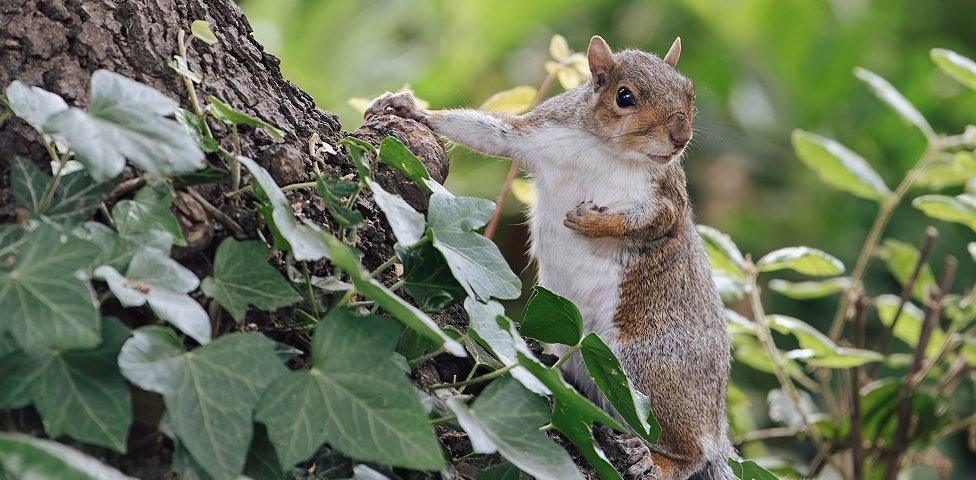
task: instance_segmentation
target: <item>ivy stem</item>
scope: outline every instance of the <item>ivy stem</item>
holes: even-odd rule
[[[53,141],[49,142],[45,142],[45,146],[53,162],[57,163],[57,169],[47,184],[41,198],[38,208],[38,212],[43,212],[50,203],[59,185],[64,167],[67,162],[69,155],[68,151],[59,157],[54,146]]]
[[[435,418],[429,421],[431,425],[437,425],[447,423],[456,420],[456,415],[446,415],[446,416]]]
[[[302,262],[304,282],[307,288],[308,300],[316,319],[321,318],[317,300],[314,294],[313,286],[312,286],[310,273],[306,262]]]
[[[394,292],[400,288],[405,284],[405,279],[400,279],[389,287],[390,291]]]
[[[835,314],[829,333],[829,337],[836,341],[843,330],[847,317],[847,312],[850,307],[851,293],[863,288],[862,279],[879,243],[882,235],[892,215],[904,196],[928,167],[939,150],[939,140],[932,140],[913,168],[906,175],[893,193],[886,198],[881,204],[878,213],[866,238],[851,274],[851,284],[841,297],[839,307]]]
[[[484,236],[491,239],[496,231],[506,201],[511,191],[512,185],[519,172],[520,166],[519,162],[513,159],[509,170],[500,192],[496,200],[496,207],[484,231]],[[545,78],[539,88],[531,108],[538,106],[545,98],[556,78],[555,72],[550,72]]]
[[[408,363],[412,368],[419,364],[425,361],[435,357],[443,353],[444,351],[443,349],[439,349],[434,351],[426,353],[408,361]]]
[[[475,377],[462,381],[457,382],[436,384],[431,386],[429,390],[438,390],[461,387],[482,382],[488,381],[506,374],[516,367],[519,363],[513,363],[511,364],[480,376]]]
[[[237,157],[241,154],[241,143],[240,138],[236,124],[232,124],[231,127],[232,138],[234,147],[234,155],[231,156],[231,170],[232,190],[235,191],[240,188],[241,174],[241,169],[240,162]]]
[[[347,305],[355,296],[357,292],[356,288],[352,287],[343,295],[337,303],[337,307],[342,307]]]
[[[553,424],[550,422],[545,425],[541,426],[538,430],[541,432],[545,432],[554,428],[555,428]]]
[[[390,257],[368,274],[369,277],[373,277],[380,274],[388,268],[396,263],[398,258],[395,254],[390,256]]]
[[[577,345],[570,347],[557,361],[552,367],[552,369],[558,370],[561,366],[567,362],[574,354],[581,350],[581,344],[577,344]]]
[[[188,93],[193,111],[199,117],[203,120],[204,113],[200,105],[195,89],[191,80],[183,75],[179,75],[181,78]],[[187,59],[187,48],[188,44],[185,40],[185,33],[181,29],[178,34],[178,49],[181,56],[185,59]]]

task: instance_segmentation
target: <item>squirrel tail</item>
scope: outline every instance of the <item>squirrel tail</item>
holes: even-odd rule
[[[707,462],[702,469],[692,475],[688,480],[736,480],[737,478],[727,463],[720,460],[713,459]]]

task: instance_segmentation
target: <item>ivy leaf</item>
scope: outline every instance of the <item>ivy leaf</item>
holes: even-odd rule
[[[99,319],[96,301],[87,282],[78,278],[76,272],[87,268],[98,253],[98,248],[85,240],[63,233],[53,226],[43,222],[26,236],[30,241],[14,243],[9,255],[0,266],[0,311],[5,312],[0,318],[0,333],[8,330],[23,350],[33,352],[45,349],[93,348],[100,342]]]
[[[930,51],[930,56],[934,63],[948,75],[971,89],[976,90],[976,62],[951,50],[937,48]]]
[[[426,227],[424,216],[415,210],[399,196],[387,192],[377,183],[371,180],[365,181],[373,193],[374,199],[376,203],[384,213],[399,244],[404,247],[410,247],[418,243],[425,233]]]
[[[502,299],[515,299],[521,294],[521,281],[510,269],[494,243],[474,231],[486,224],[494,208],[494,203],[489,200],[470,197],[451,197],[441,194],[435,194],[431,196],[429,207],[429,226],[433,233],[435,247],[443,254],[455,277],[465,289],[469,296],[485,300],[494,297]]]
[[[968,194],[962,194],[955,197],[943,195],[925,195],[915,198],[912,203],[913,206],[932,218],[949,222],[961,223],[976,231],[976,195]]]
[[[170,68],[180,75],[190,80],[194,83],[200,84],[203,79],[201,74],[191,70],[185,57],[178,55],[174,55],[172,60],[169,64]],[[180,117],[178,114],[177,118],[179,122]]]
[[[779,480],[776,476],[761,467],[752,460],[748,460],[740,462],[729,458],[728,463],[736,477],[742,480]]]
[[[13,478],[60,479],[85,480],[135,480],[89,456],[54,441],[40,439],[17,433],[0,432],[0,474],[5,474]]]
[[[431,180],[430,176],[423,162],[406,147],[401,141],[396,138],[391,136],[386,136],[381,143],[378,155],[379,160],[389,165],[399,172],[419,185],[430,187],[428,184]]]
[[[303,261],[318,260],[327,256],[327,251],[319,235],[319,229],[310,225],[299,224],[286,197],[269,173],[250,158],[239,156],[238,159],[252,174],[258,196],[267,200],[270,205],[273,224],[288,244],[287,248],[291,250],[296,260]]]
[[[345,146],[356,168],[360,179],[371,179],[373,172],[369,157],[377,155],[377,150],[369,143],[356,137],[348,136],[338,142],[339,145]]]
[[[249,305],[265,311],[273,311],[293,304],[302,299],[288,281],[273,267],[267,263],[268,249],[261,241],[238,241],[232,238],[226,238],[219,246],[214,259],[213,276],[204,279],[201,286],[204,294],[216,300],[239,323],[244,319]]]
[[[11,167],[10,178],[12,194],[18,203],[32,213],[37,213],[41,204],[43,192],[50,178],[45,174],[30,160],[19,156],[14,156],[10,161]]]
[[[354,459],[377,462],[381,464],[420,470],[438,470],[444,466],[444,458],[424,411],[410,382],[391,359],[402,330],[394,321],[378,316],[358,317],[345,308],[331,311],[316,327],[311,346],[312,369],[304,373],[292,373],[277,380],[269,387],[258,408],[256,418],[267,426],[270,437],[283,463],[291,465],[310,456],[326,440],[336,449]]]
[[[469,408],[459,397],[448,398],[448,405],[457,416],[459,422],[471,438],[476,453],[492,453],[496,451],[521,470],[540,480],[582,479],[581,475],[567,452],[538,429],[549,421],[550,412],[540,398],[527,390],[512,378],[501,378],[489,384]]]
[[[835,141],[801,130],[794,130],[792,137],[793,146],[799,158],[819,175],[826,183],[868,200],[882,201],[892,194],[881,178],[861,156]]]
[[[551,391],[556,403],[560,403],[577,415],[591,423],[598,422],[619,431],[625,431],[624,427],[615,419],[582,395],[565,380],[557,369],[549,368],[521,352],[517,352],[517,356],[520,364],[528,370]]]
[[[94,276],[107,282],[109,288],[124,307],[135,307],[147,304],[157,316],[173,325],[201,344],[208,344],[211,339],[211,326],[210,319],[205,310],[187,294],[199,287],[199,280],[192,272],[156,249],[145,249],[134,255],[124,277],[112,266],[103,265],[95,269]]]
[[[829,276],[844,273],[844,266],[842,262],[834,257],[820,250],[802,246],[778,249],[762,257],[757,264],[759,271],[764,272],[778,271],[784,269],[791,269],[800,273],[813,276]]]
[[[741,280],[746,277],[743,270],[744,258],[742,254],[730,237],[714,228],[704,225],[697,225],[697,230],[701,237],[712,268],[712,269],[726,272]]]
[[[652,414],[650,400],[642,393],[635,388],[620,364],[616,356],[597,334],[591,332],[582,340],[581,349],[583,360],[587,370],[599,389],[617,412],[639,436],[648,442],[655,443],[660,435],[660,425]]]
[[[901,285],[905,285],[910,277],[921,253],[914,246],[894,239],[885,239],[883,243],[883,254],[889,271],[898,281]],[[936,286],[935,276],[929,264],[925,263],[921,269],[912,291],[912,296],[923,302],[927,302],[929,291]]]
[[[770,280],[769,285],[770,289],[790,298],[799,300],[803,300],[821,298],[836,294],[846,290],[850,287],[851,282],[849,277],[836,277],[823,280],[800,282],[792,282],[779,279]]]
[[[45,141],[50,141],[51,137],[46,134],[43,127],[49,118],[68,109],[68,105],[61,96],[35,86],[30,86],[18,80],[13,80],[6,89],[7,104],[16,116],[21,118],[44,137]],[[58,150],[65,151],[66,149],[61,141],[57,139]]]
[[[886,103],[902,117],[903,119],[919,128],[926,137],[933,138],[935,134],[932,128],[922,114],[893,86],[886,80],[873,72],[857,66],[854,71],[855,76],[866,83],[877,97]]]
[[[463,304],[469,316],[469,329],[475,334],[476,338],[490,350],[500,362],[506,366],[518,363],[518,353],[535,359],[523,338],[519,335],[511,321],[505,317],[502,305],[494,301],[485,304],[468,297]],[[549,389],[523,367],[518,366],[511,370],[511,375],[524,385],[528,389],[540,395],[547,395],[551,393]]]
[[[80,441],[109,448],[121,453],[126,452],[126,438],[132,418],[128,387],[119,372],[116,359],[123,343],[129,336],[129,330],[114,318],[106,317],[103,324],[103,337],[101,345],[91,350],[53,350],[30,354],[21,352],[14,352],[0,358],[0,406],[8,408],[34,403],[44,423],[46,433],[53,438],[67,435]]]
[[[580,312],[573,302],[552,292],[544,287],[538,285],[533,288],[533,292],[527,303],[521,328],[521,334],[548,343],[558,343],[571,346],[577,345],[581,341],[583,330],[583,322]]]
[[[41,209],[42,197],[46,187],[51,180],[51,176],[44,172],[31,161],[22,157],[16,156],[11,160],[11,188],[15,199],[34,217],[44,216],[56,223],[71,225],[87,219],[116,186],[117,182],[112,180],[95,184],[86,172],[77,172],[62,174],[58,188],[53,192],[49,201],[43,210]]]
[[[514,115],[521,114],[531,109],[535,102],[538,92],[536,88],[531,86],[519,86],[511,89],[499,92],[488,98],[481,106],[482,110],[506,113]]]
[[[574,444],[590,465],[598,473],[600,480],[623,480],[622,476],[609,461],[593,435],[591,423],[577,414],[575,414],[563,404],[557,403],[553,408],[551,424]]]
[[[91,77],[90,105],[88,111],[72,108],[50,117],[43,126],[46,133],[60,135],[75,153],[76,157],[87,167],[93,179],[100,181],[116,176],[122,171],[127,157],[137,168],[154,175],[166,175],[194,171],[205,166],[204,155],[178,122],[163,117],[176,113],[177,103],[154,89],[123,76],[104,70],[98,70]]]
[[[143,234],[128,236],[122,236],[103,223],[91,221],[78,226],[72,230],[73,234],[100,247],[100,254],[91,262],[92,267],[107,265],[123,271],[128,265],[134,255],[144,249],[154,249],[168,256],[172,248],[173,239],[169,233],[158,230],[152,230]]]
[[[265,130],[270,136],[276,140],[281,140],[284,136],[284,132],[273,125],[265,121],[245,114],[235,109],[213,96],[208,96],[207,112],[212,116],[217,119],[231,125],[243,125],[256,127]]]
[[[355,194],[358,183],[338,178],[333,178],[322,176],[317,179],[316,186],[320,196],[323,200],[330,214],[340,226],[347,228],[359,227],[363,222],[363,216],[358,212],[345,206],[344,197],[348,197]]]
[[[466,292],[453,276],[447,263],[439,251],[434,248],[430,236],[425,236],[422,240],[412,247],[404,248],[398,245],[394,248],[403,266],[404,291],[414,299],[422,310],[429,312],[436,312],[456,303],[466,297]]]
[[[154,230],[167,232],[173,237],[174,245],[185,246],[186,242],[177,219],[171,210],[172,204],[172,194],[168,187],[162,185],[156,186],[149,185],[139,190],[133,200],[120,200],[112,210],[112,216],[118,231],[121,235],[130,236],[142,235]]]
[[[287,372],[275,355],[275,344],[259,333],[234,333],[222,336],[215,341],[187,353],[169,329],[157,327],[143,327],[133,332],[133,337],[126,342],[117,358],[124,377],[141,388],[163,394],[172,430],[196,462],[209,474],[219,480],[236,478],[243,468],[252,436],[252,413],[266,387],[274,380]]]
[[[217,39],[210,27],[208,22],[204,20],[194,20],[191,24],[191,34],[196,38],[210,45],[213,45],[217,43]]]
[[[321,233],[332,263],[349,275],[357,291],[372,299],[380,306],[405,325],[434,343],[453,355],[461,357],[466,356],[463,346],[449,336],[427,315],[412,305],[366,273],[359,262],[358,253],[354,248],[348,246],[326,231]]]
[[[176,120],[184,129],[187,134],[202,151],[210,153],[219,151],[220,147],[216,140],[209,131],[203,119],[192,111],[181,108],[177,108],[175,115]],[[174,177],[174,186],[180,189],[181,177],[197,174],[202,175],[208,174],[208,169],[211,175],[215,169],[207,163],[204,171],[191,172]],[[227,174],[222,174],[221,177],[225,176]]]

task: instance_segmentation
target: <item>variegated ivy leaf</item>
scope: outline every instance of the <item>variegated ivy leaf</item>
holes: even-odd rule
[[[179,222],[171,210],[173,198],[170,188],[164,185],[148,185],[139,190],[132,200],[120,200],[112,210],[112,218],[120,235],[132,237],[146,234],[152,231],[168,232],[172,236],[174,245],[185,246],[186,242],[181,230]]]
[[[392,194],[383,189],[377,182],[370,180],[365,181],[373,193],[374,200],[383,212],[400,247],[408,248],[418,243],[424,235],[426,230],[426,222],[423,215],[415,210],[404,200],[398,195]]]
[[[37,131],[43,135],[46,141],[52,140],[44,131],[43,126],[49,118],[68,109],[68,105],[59,95],[34,86],[30,86],[18,80],[13,80],[6,89],[7,104],[14,114],[21,118]],[[55,137],[59,151],[67,151],[63,141]]]

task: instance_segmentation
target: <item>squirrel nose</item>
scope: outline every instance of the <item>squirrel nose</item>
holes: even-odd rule
[[[670,140],[673,145],[676,149],[682,148],[690,141],[691,135],[690,128],[686,131],[672,132],[670,134]]]

